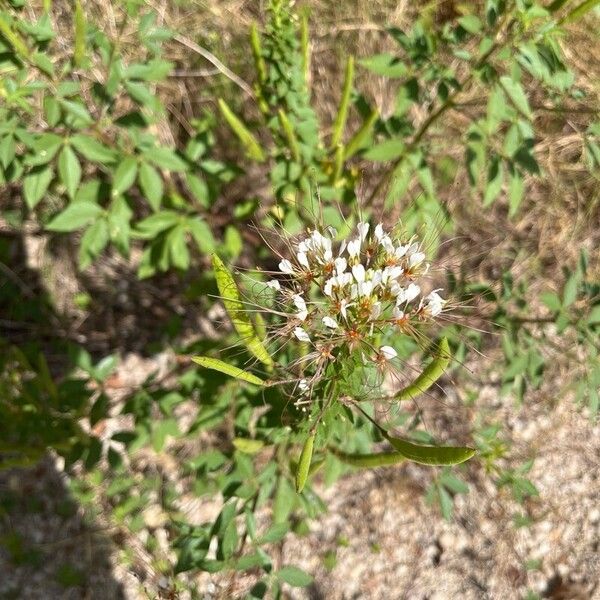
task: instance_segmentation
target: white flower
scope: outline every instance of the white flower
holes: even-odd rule
[[[408,303],[415,299],[420,293],[420,287],[414,283],[410,283],[408,287],[405,289],[400,288],[395,295],[396,295],[396,305],[403,303]]]
[[[301,394],[304,394],[308,392],[309,388],[309,387],[308,383],[306,379],[301,379],[298,384],[298,390],[299,388]]]
[[[398,245],[394,250],[394,255],[396,259],[401,259],[407,252],[409,248],[408,244],[404,246],[402,245]]]
[[[384,233],[383,227],[382,223],[379,223],[375,228],[374,232],[374,236],[377,241],[380,242],[385,234]]]
[[[268,287],[277,291],[279,291],[281,288],[280,282],[278,280],[274,279],[275,280],[271,280],[266,283],[267,287]]]
[[[336,320],[329,316],[324,316],[322,319],[323,324],[327,327],[333,329],[337,329],[338,325]]]
[[[405,313],[398,307],[400,306],[395,306],[392,311],[392,316],[397,320],[401,320],[405,317]]]
[[[347,247],[348,254],[351,259],[357,259],[360,253],[361,242],[359,238],[358,239],[349,241]]]
[[[383,271],[383,279],[384,283],[390,280],[394,280],[399,278],[403,273],[403,268],[399,266],[393,266],[391,267],[385,267]]]
[[[311,341],[309,336],[307,332],[301,327],[296,327],[294,330],[294,334],[299,341],[304,342],[309,342]]]
[[[344,319],[347,319],[347,309],[354,305],[352,304],[354,303],[349,303],[346,299],[342,299],[340,302],[340,311]]]
[[[284,273],[287,274],[293,274],[294,270],[290,261],[286,259],[283,259],[279,264],[279,270]]]
[[[422,252],[415,252],[415,253],[409,256],[408,261],[409,267],[412,268],[417,266],[423,262],[425,258],[425,254]]]
[[[354,278],[358,283],[366,281],[365,280],[365,269],[363,265],[361,264],[357,264],[352,267],[352,273],[354,277]]]
[[[369,223],[361,222],[360,221],[357,225],[357,229],[359,234],[359,238],[362,243],[366,238],[368,233],[369,227]]]
[[[341,275],[345,270],[347,266],[347,262],[345,258],[341,257],[337,257],[334,261],[335,270],[337,275]]]
[[[424,300],[425,304],[425,310],[433,317],[439,315],[442,311],[443,307],[446,302],[437,292],[439,290],[436,290],[427,295]]]
[[[308,314],[306,303],[304,299],[299,294],[295,294],[292,298],[295,305],[298,310],[296,317],[302,321],[304,321]]]
[[[305,252],[298,252],[297,255],[297,259],[299,264],[307,269],[310,269],[310,267],[307,256]]]
[[[395,349],[390,346],[382,346],[379,351],[380,355],[386,360],[391,360],[397,357],[397,353]]]

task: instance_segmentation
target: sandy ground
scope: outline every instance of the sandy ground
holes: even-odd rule
[[[499,402],[496,387],[482,387],[478,400],[484,407],[496,406],[495,417],[513,437],[513,457],[537,456],[530,476],[541,495],[518,506],[506,488],[498,489],[475,461],[461,474],[470,485],[470,494],[456,496],[454,518],[447,524],[435,508],[425,504],[423,492],[431,480],[432,470],[412,464],[352,473],[327,490],[318,485],[329,511],[311,526],[311,534],[301,538],[289,536],[273,551],[275,564],[297,564],[314,575],[315,581],[308,589],[286,589],[291,599],[486,599],[497,600],[526,598],[528,591],[556,600],[600,598],[600,425],[591,423],[567,398],[551,409],[551,385],[534,394],[522,408],[516,408],[509,398]],[[0,495],[4,512],[0,524],[0,537],[21,539],[11,558],[4,543],[0,551],[0,598],[36,599],[191,598],[189,590],[169,597],[172,581],[156,573],[141,541],[152,535],[166,548],[166,531],[159,520],[153,524],[152,509],[146,516],[148,527],[135,537],[108,526],[104,514],[88,515],[70,498],[68,477],[60,471],[60,464],[50,458],[34,469],[0,474]],[[204,598],[244,597],[256,579],[251,576],[239,578],[232,587],[229,577],[204,574],[186,580]],[[200,519],[218,510],[218,503],[190,500],[185,508],[192,518]],[[434,399],[421,409],[431,413],[438,410],[441,421],[458,408],[450,396],[447,402],[437,405]],[[126,547],[137,549],[139,559],[133,567],[119,564],[120,551]],[[533,524],[518,529],[513,523],[514,514],[529,514]],[[123,368],[132,376],[132,364],[143,365],[132,358]]]

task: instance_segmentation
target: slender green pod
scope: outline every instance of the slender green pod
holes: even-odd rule
[[[354,78],[354,56],[349,56],[346,63],[345,74],[341,99],[336,118],[334,123],[331,144],[331,148],[335,149],[342,140],[343,133],[348,114],[350,101]]]
[[[368,454],[349,454],[335,450],[333,453],[340,461],[351,466],[361,468],[370,468],[394,465],[407,459],[403,455],[397,452],[387,452]]]
[[[259,162],[264,162],[266,157],[257,139],[249,130],[243,122],[237,117],[224,100],[220,98],[218,101],[219,108],[222,115],[225,119],[242,144],[248,157]]]
[[[304,443],[298,463],[295,481],[296,491],[298,494],[302,491],[306,483],[309,474],[313,452],[314,441],[316,434],[313,433],[308,436]]]
[[[302,11],[300,23],[300,33],[302,69],[305,83],[308,90],[308,85],[310,70],[310,52],[309,41],[308,18],[308,12],[306,9]]]
[[[293,158],[297,163],[301,162],[300,148],[298,142],[295,132],[291,123],[285,112],[281,108],[278,111],[278,120],[283,131]]]
[[[81,66],[85,58],[86,54],[85,33],[86,35],[86,18],[80,0],[75,0],[74,23],[74,62],[76,66]]]
[[[250,29],[250,42],[259,84],[262,86],[267,79],[267,69],[265,61],[263,57],[260,38],[256,24],[252,22]]]
[[[414,399],[427,390],[437,381],[446,370],[451,359],[451,355],[447,338],[442,338],[439,345],[436,355],[432,361],[414,381],[408,386],[395,395],[394,399],[401,401]]]
[[[344,159],[347,160],[356,154],[361,148],[368,138],[379,115],[377,110],[373,110],[366,119],[358,130],[345,146],[344,155]]]
[[[30,55],[29,48],[21,36],[13,30],[9,22],[0,13],[0,33],[11,46],[19,57],[24,59],[28,59]]]

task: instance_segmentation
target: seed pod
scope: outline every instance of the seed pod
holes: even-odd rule
[[[311,463],[313,452],[313,447],[316,434],[313,433],[305,440],[298,464],[295,483],[297,493],[300,493],[304,487],[307,480]]]

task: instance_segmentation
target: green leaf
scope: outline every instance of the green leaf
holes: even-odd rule
[[[93,203],[82,201],[71,203],[66,209],[57,215],[46,225],[46,229],[50,231],[63,232],[68,232],[73,231],[82,227],[98,217],[103,212],[101,207]]]
[[[136,228],[142,238],[147,239],[151,239],[155,237],[161,232],[171,228],[181,222],[181,216],[177,212],[170,210],[163,210],[148,217],[137,223]]]
[[[213,253],[212,261],[218,288],[224,303],[226,309],[236,330],[240,336],[244,344],[252,354],[268,367],[272,367],[273,363],[272,358],[256,334],[252,323],[242,304],[237,286],[232,276],[219,257]]]
[[[565,308],[569,306],[575,302],[577,296],[577,292],[579,284],[579,278],[577,274],[573,274],[568,278],[563,291],[563,305]]]
[[[473,15],[467,15],[458,19],[458,22],[462,28],[466,31],[471,34],[476,34],[482,29],[483,25],[481,21],[477,16]]]
[[[265,444],[263,440],[245,438],[235,437],[232,442],[235,448],[240,451],[247,454],[255,454],[263,448]]]
[[[111,164],[117,161],[117,153],[94,138],[84,134],[78,134],[71,137],[70,140],[71,145],[76,149],[78,153],[88,160],[100,164]]]
[[[81,240],[79,250],[79,265],[81,269],[87,268],[92,262],[105,248],[109,241],[109,229],[106,219],[98,219],[87,228]]]
[[[27,156],[26,163],[33,166],[46,164],[52,160],[62,145],[64,140],[58,135],[51,133],[44,133],[31,144],[32,155]]]
[[[390,436],[386,434],[386,438],[394,448],[398,452],[409,460],[422,464],[439,466],[459,464],[471,458],[475,453],[474,449],[467,447],[435,446],[423,445],[418,445],[408,441]]]
[[[141,189],[152,209],[155,211],[159,210],[164,190],[163,182],[162,178],[156,169],[146,162],[142,162],[139,167],[138,178],[139,184]]]
[[[202,356],[196,356],[191,359],[196,363],[205,368],[215,370],[225,374],[252,384],[261,386],[266,385],[264,381],[258,377],[239,368],[229,364],[221,360],[214,358]]]
[[[153,163],[160,168],[170,171],[181,172],[188,170],[188,165],[173,149],[166,147],[155,147],[144,154],[144,158]]]
[[[289,525],[286,521],[285,523],[277,523],[271,526],[259,539],[257,543],[263,545],[261,544],[273,543],[277,542],[284,538],[289,530]]]
[[[600,323],[600,305],[597,305],[592,308],[588,317],[587,321],[589,325],[596,325]]]
[[[312,459],[315,434],[313,433],[307,437],[304,443],[298,463],[295,481],[296,492],[299,493],[303,490],[307,480]]]
[[[117,196],[120,195],[129,189],[135,181],[138,168],[138,163],[136,158],[132,156],[126,156],[120,163],[113,175],[112,192],[113,196]]]
[[[80,164],[73,150],[67,144],[60,153],[58,160],[58,171],[61,182],[65,185],[68,194],[71,199],[73,199],[81,180],[81,169]]]
[[[178,225],[170,230],[168,234],[165,242],[168,247],[172,265],[182,270],[188,270],[190,261],[189,253],[186,242],[186,228],[182,225]]]
[[[209,254],[215,251],[216,245],[212,232],[208,224],[200,217],[195,217],[193,218],[188,218],[186,222],[187,227],[198,245],[199,249],[204,253]]]
[[[523,176],[515,169],[513,173],[511,174],[509,184],[509,216],[511,217],[516,214],[523,198],[525,186]]]
[[[500,83],[514,105],[522,114],[528,118],[532,118],[532,113],[524,90],[520,82],[514,80],[508,76],[502,76],[500,79]]]
[[[186,179],[187,186],[195,199],[205,208],[209,208],[210,204],[210,195],[208,186],[203,179],[193,174],[187,174]]]
[[[34,209],[36,205],[40,202],[46,193],[54,175],[51,167],[36,168],[29,172],[23,179],[23,191],[25,200],[27,205],[30,210]]]
[[[2,138],[2,140],[0,143],[0,163],[5,169],[11,164],[14,159],[16,150],[15,138],[9,134]]]
[[[411,400],[427,390],[437,381],[446,370],[451,359],[451,355],[447,338],[444,337],[440,342],[436,355],[431,362],[415,380],[408,386],[396,394],[393,398],[400,401]]]
[[[266,157],[258,141],[241,120],[236,116],[223,99],[219,99],[218,103],[221,113],[242,144],[248,157],[259,162],[264,162]]]
[[[552,312],[556,312],[560,311],[562,305],[561,301],[559,297],[556,293],[552,292],[545,292],[540,295],[541,302]]]
[[[292,566],[286,566],[275,572],[275,576],[281,581],[295,587],[304,587],[310,585],[314,578],[299,568]]]
[[[82,103],[63,99],[60,100],[61,105],[66,112],[75,119],[80,121],[85,125],[90,125],[94,122],[86,107]]]
[[[36,52],[31,57],[32,62],[43,72],[52,78],[54,75],[54,67],[52,62],[47,54]]]
[[[491,161],[489,166],[487,183],[484,195],[483,204],[486,208],[494,201],[501,191],[503,182],[503,173],[502,162],[499,156],[494,156]]]
[[[377,74],[392,78],[403,77],[408,74],[408,67],[399,58],[388,53],[381,53],[359,61],[360,64],[367,69]]]
[[[405,143],[401,140],[395,139],[390,139],[373,146],[363,154],[366,159],[378,162],[382,162],[393,160],[398,158],[404,154],[406,147]]]

